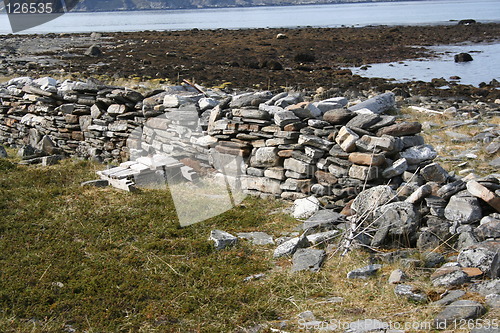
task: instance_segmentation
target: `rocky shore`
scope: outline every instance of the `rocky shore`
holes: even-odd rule
[[[277,197],[295,201],[291,212],[298,221],[297,231],[276,239],[259,231],[233,235],[218,229],[209,234],[218,251],[245,239],[256,245],[275,245],[273,259],[291,258],[291,272],[320,271],[328,256],[361,247],[373,253],[373,264],[351,270],[346,279],[370,279],[386,264],[398,261],[401,267],[390,274],[395,294],[413,302],[443,307],[433,320],[434,328],[444,328],[454,321],[479,319],[488,311],[493,317],[498,309],[500,266],[500,177],[497,170],[500,164],[500,96],[494,81],[479,88],[456,85],[447,90],[437,89],[442,82],[398,84],[353,76],[341,65],[403,59],[426,55],[427,50],[413,45],[495,40],[499,25],[474,25],[468,26],[273,30],[160,32],[50,36],[4,36],[2,69],[5,75],[28,74],[42,78],[16,77],[0,86],[0,143],[18,149],[22,163],[50,165],[69,155],[121,165],[99,173],[102,179],[84,185],[110,185],[130,190],[139,182],[178,177],[195,184],[202,173],[224,180],[230,189],[264,197]],[[80,77],[158,78],[159,89],[141,91],[90,79],[57,80],[42,74],[47,73]],[[436,296],[419,289],[410,272],[416,268],[426,269],[431,286],[448,290]],[[336,330],[307,311],[301,314],[304,324],[311,329]],[[386,330],[389,323],[368,319],[374,332]],[[208,86],[192,84],[160,85],[194,78]],[[351,332],[362,332],[367,322],[352,322]],[[249,280],[262,278],[250,275]]]
[[[327,89],[356,90],[374,89],[382,91],[399,87],[406,93],[434,96],[461,96],[490,101],[500,97],[495,83],[486,82],[481,88],[451,84],[451,89],[437,89],[443,85],[442,79],[432,83],[416,82],[405,84],[390,83],[381,79],[368,79],[353,75],[343,67],[405,60],[434,55],[425,46],[465,42],[476,43],[485,43],[497,41],[500,34],[500,24],[477,24],[465,25],[431,26],[412,26],[348,28],[261,29],[245,30],[192,30],[186,31],[99,33],[85,34],[10,35],[0,36],[0,74],[7,76],[29,75],[34,76],[56,75],[82,77],[95,76],[105,79],[131,78],[167,81],[178,84],[185,78],[206,86],[222,86],[228,88],[251,88],[280,90],[287,88],[315,90],[320,87]]]

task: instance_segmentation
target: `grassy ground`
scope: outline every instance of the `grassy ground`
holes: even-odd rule
[[[281,211],[286,205],[279,201],[248,198],[239,206],[215,218],[184,228],[179,227],[171,198],[166,190],[146,190],[130,193],[107,188],[81,188],[80,182],[95,178],[95,171],[103,166],[84,161],[68,160],[51,167],[17,166],[10,160],[0,160],[0,332],[232,332],[261,323],[278,326],[284,319],[289,321],[284,331],[295,332],[302,331],[296,315],[310,309],[319,319],[344,323],[360,319],[373,318],[401,323],[430,322],[440,309],[430,306],[418,305],[396,297],[387,281],[388,275],[398,264],[386,265],[378,276],[368,280],[346,280],[347,271],[366,265],[370,259],[366,253],[356,251],[344,259],[331,253],[323,270],[318,273],[289,273],[290,259],[272,260],[273,247],[254,246],[244,241],[229,250],[215,251],[208,237],[211,229],[218,228],[232,233],[247,231],[264,231],[276,236],[294,229],[297,223]],[[428,271],[414,270],[409,272],[417,286],[434,298],[444,290],[433,288],[428,284]],[[258,273],[266,273],[263,279],[243,283],[243,278]],[[342,303],[331,302],[331,297],[343,297]]]
[[[431,144],[439,154],[435,161],[439,163],[448,171],[453,171],[458,174],[461,171],[470,170],[476,174],[483,176],[498,172],[497,168],[490,166],[489,163],[500,156],[500,151],[492,155],[487,153],[485,149],[488,144],[477,140],[473,140],[472,138],[488,129],[497,128],[500,123],[500,117],[497,116],[477,117],[478,123],[454,127],[446,124],[450,121],[461,121],[465,123],[472,118],[417,112],[404,107],[399,115],[409,121],[417,121],[423,124],[426,122],[433,124],[429,128],[425,128],[421,134],[424,138],[426,144]],[[447,135],[447,132],[454,132],[469,137],[469,139],[457,140]],[[457,157],[465,152],[470,152],[478,157]],[[469,172],[460,174],[465,177]]]

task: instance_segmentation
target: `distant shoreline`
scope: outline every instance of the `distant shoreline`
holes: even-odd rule
[[[74,8],[67,12],[78,13],[88,13],[125,12],[162,11],[200,10],[221,9],[251,8],[263,8],[267,7],[271,8],[278,7],[288,7],[307,6],[330,5],[355,4],[383,3],[406,2],[428,2],[433,0],[363,0],[359,1],[353,0],[349,0],[341,1],[335,0],[330,2],[313,2],[277,4],[269,4],[265,3],[261,4],[236,5],[214,6],[201,6],[199,7],[195,6],[177,7],[171,8],[167,7],[161,8],[137,8],[127,9],[127,8],[111,9],[107,8],[103,9],[88,10],[84,9]],[[6,14],[4,6],[0,8],[0,14]]]

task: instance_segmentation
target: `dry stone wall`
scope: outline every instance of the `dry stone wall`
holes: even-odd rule
[[[220,168],[215,161],[240,159],[243,163],[226,167],[224,171],[238,177],[243,187],[248,193],[281,197],[287,199],[298,199],[313,193],[319,196],[331,196],[344,202],[355,197],[360,188],[389,182],[399,184],[418,168],[430,163],[437,153],[418,136],[421,124],[408,122],[397,123],[395,117],[383,114],[394,107],[394,94],[387,93],[348,107],[349,101],[343,96],[315,102],[305,101],[299,93],[249,92],[231,96],[219,91],[201,92],[191,86],[174,86],[144,94],[127,88],[107,86],[91,80],[84,82],[69,81],[59,82],[51,78],[31,79],[25,77],[11,80],[1,87],[0,139],[5,145],[26,146],[22,153],[28,163],[35,162],[44,154],[56,154],[92,158],[107,163],[117,163],[147,155],[166,154],[198,170],[215,166]]]

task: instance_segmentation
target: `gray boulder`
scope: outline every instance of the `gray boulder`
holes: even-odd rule
[[[478,293],[484,296],[486,296],[492,294],[500,294],[500,279],[497,278],[497,279],[480,282],[474,284],[470,286],[469,291]]]
[[[476,234],[480,240],[484,240],[492,238],[500,238],[500,220],[493,220],[482,224],[475,229]]]
[[[458,222],[462,224],[469,224],[477,221],[482,218],[482,211],[481,207],[477,198],[472,196],[466,191],[463,191],[451,197],[450,200],[445,208],[444,213],[445,217],[449,220]]]
[[[388,92],[369,99],[363,102],[357,104],[353,106],[349,107],[349,110],[354,112],[359,111],[363,109],[367,109],[376,114],[380,114],[390,110],[395,107],[395,94],[391,92]]]
[[[459,300],[454,302],[449,305],[440,313],[436,316],[434,323],[436,328],[443,329],[447,328],[448,326],[461,320],[475,319],[483,315],[486,311],[485,307],[481,304],[477,302],[469,300]]]
[[[395,245],[398,243],[404,246],[410,246],[416,242],[416,231],[418,230],[420,223],[420,215],[415,211],[414,207],[411,203],[403,202],[395,202],[376,208],[373,212],[373,220],[378,227],[371,243],[372,246],[379,246],[390,240]]]
[[[447,292],[442,297],[442,298],[432,303],[433,305],[444,306],[448,305],[458,300],[466,294],[466,292],[462,290],[451,290]]]
[[[465,189],[466,188],[466,184],[463,180],[460,180],[447,184],[443,186],[438,190],[437,195],[442,198],[447,200],[455,194]]]
[[[263,147],[255,149],[253,153],[250,158],[250,165],[253,167],[272,167],[277,166],[281,163],[281,158],[277,155],[278,151],[278,147]]]
[[[292,272],[295,272],[307,270],[312,272],[316,272],[320,270],[321,266],[323,263],[327,253],[323,250],[314,249],[308,248],[310,249],[298,249],[294,254],[292,259],[293,265],[291,269]]]
[[[366,279],[370,277],[375,275],[382,267],[382,265],[378,264],[372,264],[374,265],[370,265],[360,268],[356,269],[347,273],[347,278],[352,279]]]
[[[243,239],[250,240],[252,244],[259,245],[271,245],[275,244],[273,237],[266,233],[262,232],[248,232],[244,233],[237,233],[238,237]]]
[[[307,239],[311,245],[319,245],[323,243],[329,243],[339,235],[339,231],[337,230],[330,230],[328,231],[310,234],[307,235]]]
[[[431,163],[423,168],[420,172],[426,181],[431,182],[435,182],[439,184],[443,184],[448,180],[449,176],[448,172],[437,163]]]
[[[8,156],[7,152],[4,147],[5,146],[0,145],[0,158],[7,158]]]
[[[464,267],[475,267],[486,273],[489,273],[491,268],[492,263],[495,256],[500,250],[500,241],[490,240],[492,241],[485,241],[471,246],[464,249],[459,253],[458,258],[458,262]]]
[[[401,158],[405,158],[409,164],[413,164],[417,165],[424,161],[428,160],[432,160],[437,157],[437,153],[431,145],[420,145],[422,146],[417,146],[409,148],[401,152],[400,155]]]
[[[303,223],[302,228],[304,230],[310,229],[317,230],[332,230],[336,224],[341,223],[345,221],[345,216],[334,211],[330,209],[323,209],[325,210],[320,210],[315,213]]]
[[[289,256],[293,255],[296,251],[297,249],[301,248],[305,248],[309,246],[310,245],[305,235],[301,235],[303,236],[293,238],[279,245],[275,250],[273,256],[275,258],[279,258],[285,256]]]
[[[220,230],[213,230],[211,232],[209,240],[215,241],[214,242],[215,247],[217,250],[221,250],[227,247],[237,244],[238,240],[238,238],[224,231]]]
[[[442,286],[447,287],[458,286],[468,282],[470,278],[469,278],[468,274],[463,271],[460,267],[443,267],[436,270],[431,276],[431,280],[434,286]]]
[[[423,293],[417,292],[416,292],[414,287],[410,285],[402,284],[400,284],[395,287],[394,292],[397,296],[405,297],[406,298],[414,302],[423,303],[427,301],[427,295]]]
[[[390,186],[384,185],[380,185],[367,190],[361,192],[356,198],[353,202],[351,208],[355,211],[357,215],[363,215],[373,210],[378,207],[389,203],[397,199],[397,194]]]

